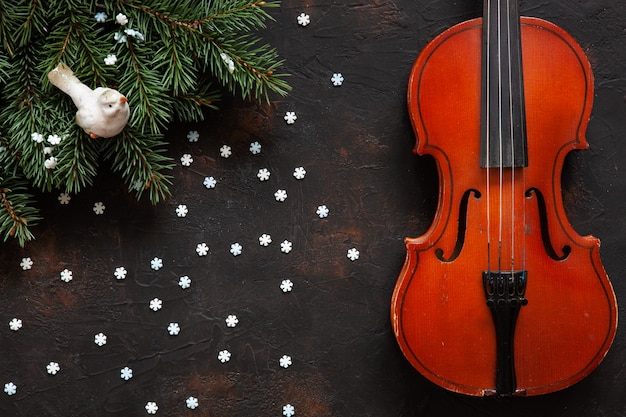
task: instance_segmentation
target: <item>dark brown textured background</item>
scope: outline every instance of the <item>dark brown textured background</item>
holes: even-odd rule
[[[451,394],[431,384],[411,368],[398,349],[389,324],[389,300],[404,257],[403,237],[423,234],[436,210],[437,177],[433,160],[411,155],[414,139],[406,111],[405,92],[411,65],[424,44],[446,27],[481,14],[480,1],[304,1],[284,0],[265,36],[283,55],[294,92],[270,105],[227,100],[201,124],[172,127],[170,153],[177,161],[184,152],[194,155],[191,167],[175,167],[172,199],[155,207],[126,195],[118,179],[104,171],[92,188],[61,207],[55,194],[43,197],[42,206],[46,221],[36,228],[37,240],[20,250],[13,242],[0,246],[0,324],[0,387],[11,380],[19,387],[16,396],[0,393],[0,416],[144,416],[147,401],[157,401],[160,416],[281,416],[283,404],[294,404],[296,416],[564,416],[626,416],[626,337],[621,327],[606,360],[585,380],[566,390],[537,398],[479,399]],[[588,54],[595,72],[595,105],[587,136],[591,148],[568,156],[563,175],[564,202],[572,224],[582,234],[593,234],[602,239],[601,255],[622,307],[626,291],[625,261],[626,157],[626,4],[615,0],[524,1],[520,4],[524,14],[549,19],[572,34]],[[197,257],[194,247],[204,241],[212,248],[208,257]],[[55,376],[48,376],[44,366],[54,359],[63,369]],[[165,330],[170,321],[180,322],[181,334],[172,338]],[[197,396],[201,405],[193,412],[184,407],[187,396]],[[295,283],[292,293],[283,294],[278,285],[287,277]],[[255,177],[259,167],[271,170],[271,180],[262,183]],[[185,292],[177,286],[180,275],[188,275],[194,282]],[[300,28],[295,19],[303,11],[311,16],[311,25]],[[156,296],[164,301],[163,310],[152,312],[147,303]],[[218,179],[217,188],[209,191],[201,184],[206,175]],[[14,316],[23,319],[24,327],[15,333],[7,325]],[[320,203],[329,206],[330,216],[321,220],[314,212]],[[298,165],[307,169],[306,179],[297,182],[291,174]],[[294,364],[286,370],[277,365],[281,355],[290,354]],[[118,375],[123,366],[132,367],[134,377],[126,383]],[[338,71],[346,78],[342,87],[333,87],[329,78]],[[234,258],[228,251],[232,242],[243,244],[243,255]],[[233,359],[224,365],[216,359],[221,349],[229,349]],[[223,143],[232,146],[234,155],[225,160],[218,155]],[[267,249],[258,245],[258,236],[269,233],[274,241]],[[129,271],[125,281],[117,281],[112,273],[120,265]],[[72,270],[74,279],[66,285],[58,277],[63,268]],[[149,265],[155,255],[164,259],[164,267],[155,273]],[[105,215],[96,216],[91,209],[97,200],[106,203]],[[109,337],[104,347],[94,345],[93,336],[101,331]],[[286,201],[278,204],[272,195],[280,187],[289,193]],[[177,204],[187,204],[190,214],[179,219],[174,212]],[[296,111],[297,123],[288,126],[282,118],[286,111]],[[32,269],[24,272],[18,264],[27,255],[35,261]],[[227,328],[223,319],[235,313],[240,321],[236,328]],[[189,130],[199,130],[200,141],[190,145],[185,136]],[[252,155],[247,147],[256,140],[264,146],[260,155]],[[284,255],[279,246],[284,239],[293,241],[293,252]],[[346,257],[346,251],[356,246],[361,258],[352,263]]]

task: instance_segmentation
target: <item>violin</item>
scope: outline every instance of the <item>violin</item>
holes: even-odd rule
[[[615,336],[618,321],[616,296],[600,259],[598,238],[578,235],[568,221],[562,202],[561,176],[564,159],[569,151],[588,148],[585,134],[592,108],[593,77],[590,63],[576,41],[564,29],[539,18],[520,17],[519,6],[513,0],[486,0],[483,4],[483,16],[449,28],[426,45],[412,67],[408,85],[408,108],[416,139],[414,153],[433,156],[439,173],[438,207],[430,228],[419,238],[405,238],[406,258],[392,295],[391,319],[395,337],[405,357],[423,376],[443,388],[466,395],[483,396],[540,395],[564,389],[589,375],[605,357]]]

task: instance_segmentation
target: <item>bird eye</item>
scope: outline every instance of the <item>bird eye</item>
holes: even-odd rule
[[[111,108],[113,107],[112,104],[108,104],[108,107]]]

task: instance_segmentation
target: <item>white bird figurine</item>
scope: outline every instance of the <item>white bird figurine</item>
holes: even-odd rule
[[[71,97],[78,110],[76,114],[76,122],[91,138],[110,138],[120,133],[124,128],[129,120],[130,112],[126,97],[114,89],[99,87],[93,90],[81,82],[67,65],[60,63],[57,67],[48,73],[49,81]]]

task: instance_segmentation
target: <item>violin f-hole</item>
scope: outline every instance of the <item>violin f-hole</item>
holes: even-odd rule
[[[535,188],[530,188],[525,192],[525,196],[530,199],[534,195],[536,199],[539,213],[541,236],[544,248],[548,256],[555,261],[563,261],[571,254],[571,247],[568,245],[564,245],[561,249],[563,255],[558,255],[551,241],[549,233],[546,204],[543,195],[539,189]]]
[[[443,262],[453,262],[460,254],[464,244],[466,234],[467,220],[468,203],[471,193],[477,199],[481,199],[481,193],[477,190],[468,188],[462,196],[459,208],[457,236],[455,246],[451,255],[447,259],[444,255],[443,249],[439,248],[435,249],[435,254],[438,259]]]

